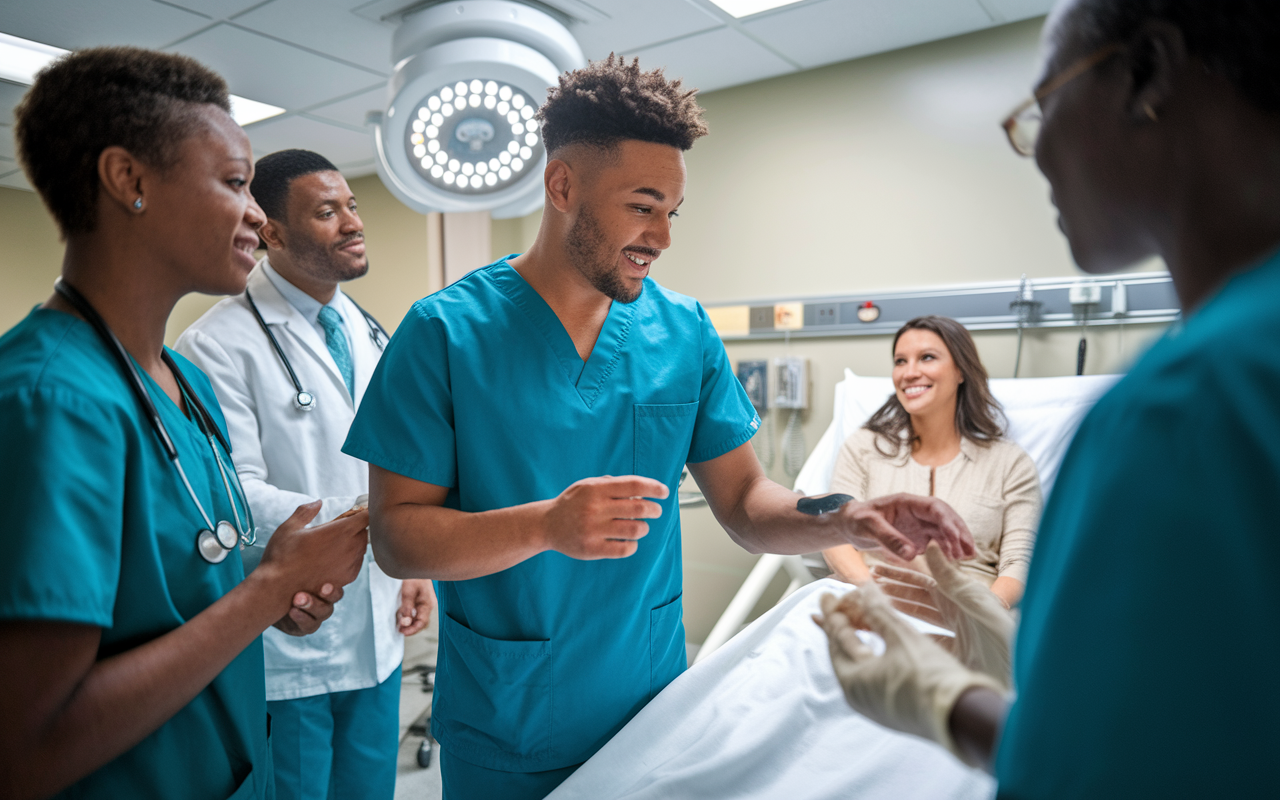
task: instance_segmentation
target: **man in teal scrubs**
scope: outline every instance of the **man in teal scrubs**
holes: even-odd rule
[[[685,194],[684,153],[706,130],[692,91],[613,57],[563,77],[538,115],[551,159],[544,176],[547,199],[541,230],[529,253],[492,263],[414,306],[397,331],[367,391],[343,450],[371,464],[371,533],[378,562],[392,575],[439,579],[441,636],[432,728],[441,746],[445,797],[543,798],[687,667],[681,606],[682,572],[676,485],[687,462],[717,517],[735,539],[752,552],[806,553],[837,543],[890,544],[909,557],[930,537],[940,538],[954,557],[970,551],[963,523],[937,499],[903,497],[850,505],[821,518],[797,512],[797,495],[765,479],[749,443],[759,424],[706,314],[696,301],[666,290],[647,277],[649,266],[671,244],[671,222]]]
[[[1242,0],[1073,0],[1059,4],[1046,25],[1045,73],[1036,94],[1043,125],[1029,135],[1016,115],[1007,125],[1016,148],[1035,159],[1051,184],[1074,257],[1086,271],[1103,273],[1157,254],[1166,261],[1186,314],[1088,414],[1071,445],[1043,514],[1013,660],[1017,696],[1010,707],[977,676],[878,609],[878,592],[859,590],[848,597],[851,614],[888,635],[886,654],[878,659],[841,631],[843,613],[827,613],[838,673],[855,708],[903,730],[930,728],[974,765],[994,760],[1001,798],[1275,797],[1275,746],[1280,707],[1280,641],[1274,631],[1280,612],[1280,552],[1275,499],[1280,476],[1280,104],[1280,5]],[[935,713],[932,726],[900,712],[912,706]],[[936,689],[964,690],[946,703]]]

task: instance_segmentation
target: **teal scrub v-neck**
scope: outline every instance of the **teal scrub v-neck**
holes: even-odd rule
[[[0,619],[70,622],[102,628],[99,659],[134,648],[177,628],[215,602],[244,578],[238,549],[217,565],[207,563],[196,551],[196,535],[205,525],[113,357],[87,323],[58,311],[37,309],[0,339],[0,502],[7,523],[0,530]],[[272,794],[261,639],[243,650],[202,692],[141,742],[57,796],[81,798],[266,798]],[[209,442],[144,372],[144,380],[171,435],[194,491],[213,519],[234,519]],[[225,424],[207,377],[180,355],[170,354],[225,434]]]
[[[546,302],[504,259],[415,304],[397,331],[378,366],[343,450],[348,454],[415,480],[451,488],[446,505],[475,513],[553,498],[577,480],[593,476],[639,474],[663,481],[671,492],[635,555],[621,560],[581,561],[550,551],[494,575],[465,581],[439,582],[441,635],[432,724],[436,737],[452,755],[486,768],[526,773],[581,764],[686,666],[681,609],[682,569],[676,489],[683,464],[716,458],[748,441],[760,424],[730,366],[722,345],[701,306],[646,279],[641,296],[632,304],[613,303],[591,354],[584,364],[564,327]]]

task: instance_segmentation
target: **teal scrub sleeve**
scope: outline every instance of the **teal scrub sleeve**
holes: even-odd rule
[[[0,397],[0,453],[5,454],[0,471],[0,503],[6,523],[0,528],[4,557],[0,559],[0,619],[58,620],[110,628],[112,624],[123,538],[126,444],[123,426],[92,400],[67,388],[23,388]]]
[[[687,462],[697,463],[714,459],[738,447],[751,439],[759,428],[760,420],[732,369],[723,345],[701,303],[696,306],[699,320],[702,362],[702,382],[697,416]]]
[[[412,308],[391,339],[369,383],[343,448],[344,453],[397,474],[426,483],[451,488],[456,484],[457,470],[453,408],[449,376],[448,339],[441,320],[422,311],[420,302]]]

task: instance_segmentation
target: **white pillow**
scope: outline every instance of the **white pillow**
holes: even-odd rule
[[[989,384],[993,394],[1003,407],[1008,423],[1006,435],[1024,449],[1035,463],[1040,477],[1043,495],[1047,498],[1069,443],[1085,414],[1119,379],[1118,375],[1009,379],[992,379]],[[795,482],[794,488],[806,495],[827,494],[838,453],[846,438],[862,426],[893,392],[891,378],[859,377],[846,368],[845,379],[835,386],[834,419],[810,455]]]

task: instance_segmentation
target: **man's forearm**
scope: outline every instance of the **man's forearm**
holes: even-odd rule
[[[542,522],[549,500],[489,511],[470,513],[440,506],[408,503],[379,505],[375,498],[370,510],[370,539],[379,567],[390,576],[404,579],[465,580],[492,574],[507,569],[547,550],[541,535]]]
[[[960,755],[968,763],[993,773],[994,756],[1008,711],[1008,703],[1000,694],[987,688],[974,687],[961,694],[952,709],[949,720],[950,732]]]
[[[813,516],[799,512],[795,506],[802,496],[760,475],[751,481],[742,492],[738,503],[723,516],[717,512],[717,519],[735,541],[750,552],[788,555],[815,552],[848,543],[841,526],[836,523],[836,514]]]

